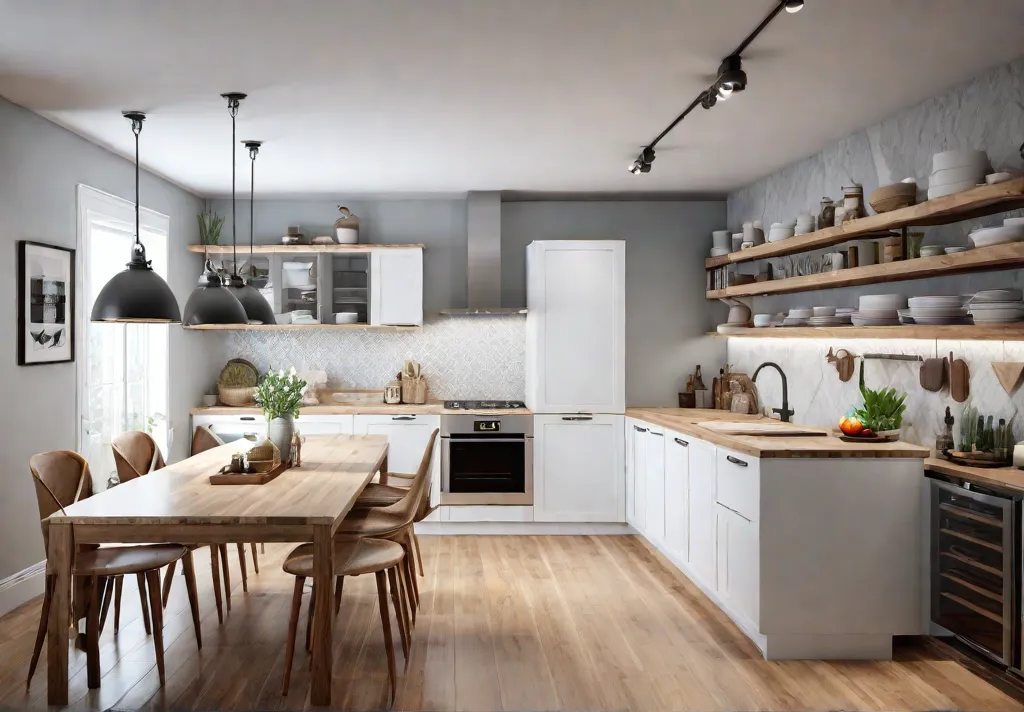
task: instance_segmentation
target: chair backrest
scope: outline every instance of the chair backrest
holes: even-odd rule
[[[52,514],[75,502],[88,498],[93,494],[91,477],[87,461],[80,454],[70,451],[53,451],[33,455],[30,459],[30,469],[35,485],[44,542],[48,548],[48,528],[46,518]]]
[[[152,437],[147,433],[140,431],[129,431],[114,437],[111,442],[118,478],[122,483],[164,467],[164,463],[159,449]]]
[[[390,514],[399,516],[411,524],[425,507],[427,502],[431,481],[433,457],[435,442],[440,430],[435,429],[431,434],[415,476],[407,494],[399,502],[381,509]]]
[[[207,426],[197,426],[194,431],[191,448],[191,455],[196,455],[205,451],[224,444],[224,441]]]

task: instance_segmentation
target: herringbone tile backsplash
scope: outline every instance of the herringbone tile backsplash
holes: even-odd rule
[[[346,389],[381,389],[400,371],[406,359],[418,361],[428,382],[431,398],[444,399],[494,398],[523,399],[525,392],[525,316],[444,317],[416,332],[332,331],[232,332],[227,342],[228,356],[250,359],[262,372],[270,368],[324,369],[332,383]]]

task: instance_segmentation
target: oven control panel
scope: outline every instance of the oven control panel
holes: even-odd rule
[[[501,420],[475,420],[473,423],[473,432],[499,432],[501,429]]]

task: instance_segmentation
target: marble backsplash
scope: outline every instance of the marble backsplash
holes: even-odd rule
[[[225,345],[227,358],[240,357],[252,361],[262,372],[270,368],[290,367],[326,370],[331,383],[345,389],[381,389],[400,371],[406,359],[418,361],[428,381],[430,398],[445,399],[499,398],[504,399],[523,399],[525,395],[525,316],[446,317],[425,325],[421,331],[393,333],[369,331],[337,331],[231,332]]]
[[[843,384],[833,365],[827,363],[825,357],[830,347],[838,351],[841,347],[858,356],[868,353],[919,355],[925,358],[954,355],[965,360],[970,368],[970,403],[983,414],[1010,419],[1024,409],[1024,388],[1009,396],[999,384],[991,367],[993,361],[1024,362],[1024,342],[976,341],[835,339],[823,340],[773,338],[730,338],[728,345],[728,362],[733,370],[752,374],[758,365],[766,361],[776,362],[787,375],[790,405],[795,410],[794,423],[821,427],[835,427],[840,417],[850,408],[862,402],[858,388],[859,359],[852,380]],[[919,386],[919,363],[869,359],[865,366],[865,385],[874,389],[891,386],[908,394],[907,405],[901,436],[906,440],[933,448],[937,433],[941,432],[945,407],[949,405],[959,427],[959,415],[964,406],[953,401],[947,388],[937,393],[928,392]],[[770,368],[760,372],[757,383],[762,407],[779,407],[782,401],[781,378]],[[1015,440],[1024,440],[1024,416],[1014,419]]]

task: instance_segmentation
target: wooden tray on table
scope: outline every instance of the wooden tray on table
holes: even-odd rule
[[[273,480],[285,471],[291,468],[291,463],[287,462],[279,465],[271,470],[266,472],[246,473],[217,473],[209,476],[210,485],[263,485]]]

